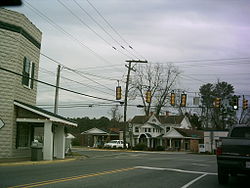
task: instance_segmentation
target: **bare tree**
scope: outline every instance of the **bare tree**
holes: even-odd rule
[[[117,123],[121,122],[119,121],[124,117],[120,114],[119,110],[118,105],[114,105],[116,106],[112,107],[108,113],[110,116],[111,114],[111,121],[113,121]]]
[[[158,116],[163,106],[167,103],[169,99],[168,96],[171,91],[175,85],[177,79],[180,74],[180,72],[177,67],[171,64],[165,64],[164,66],[159,64],[146,64],[148,65],[139,66],[136,71],[131,81],[131,84],[134,91],[133,94],[139,95],[143,103],[145,115],[149,115],[150,112],[153,105],[157,108],[155,108],[155,112]],[[148,91],[152,92],[151,93],[151,100],[148,104],[145,99],[145,93]]]

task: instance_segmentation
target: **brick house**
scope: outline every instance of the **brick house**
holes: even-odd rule
[[[43,159],[52,161],[53,157],[61,158],[65,158],[65,126],[77,126],[75,123],[71,122],[65,118],[36,107],[37,82],[33,80],[38,78],[38,72],[41,42],[42,32],[34,25],[22,14],[2,8],[0,8],[0,120],[1,124],[0,131],[0,158],[23,157],[29,157],[31,154],[31,145],[33,140],[40,141],[43,145]]]

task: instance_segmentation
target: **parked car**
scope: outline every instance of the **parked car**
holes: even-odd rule
[[[112,140],[109,142],[104,144],[104,147],[109,148],[123,148],[124,147],[124,143],[123,140]],[[128,144],[126,144],[127,149],[128,148]]]
[[[218,176],[218,180],[220,184],[224,184],[228,183],[229,178],[229,174],[232,176],[239,174],[246,174],[250,175],[250,126],[242,125],[238,125],[233,127],[229,133],[228,137],[224,137],[220,138],[220,144],[216,152],[217,156]]]

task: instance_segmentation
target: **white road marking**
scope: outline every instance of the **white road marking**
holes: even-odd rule
[[[180,169],[168,168],[166,168],[152,167],[144,166],[137,166],[134,168],[143,169],[154,170],[158,170],[165,171],[163,170],[167,171],[171,171],[185,173],[197,174],[201,174],[205,175],[203,174],[210,175],[217,175],[217,173],[204,172],[200,171],[196,171],[184,170]]]
[[[209,174],[204,174],[200,176],[191,181],[180,188],[186,188],[193,184],[194,183],[207,175]]]
[[[204,167],[206,167],[210,165],[197,163],[192,163],[192,165]]]

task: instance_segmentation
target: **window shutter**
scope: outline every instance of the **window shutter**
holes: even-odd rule
[[[26,57],[24,57],[23,63],[23,67],[22,76],[23,74],[22,79],[22,84],[25,85],[26,84],[25,77],[25,71],[26,61]]]
[[[32,79],[30,81],[30,88],[33,89],[34,85],[34,81],[35,67],[35,63],[32,63],[32,67],[30,68],[32,68],[31,73],[31,77]]]

